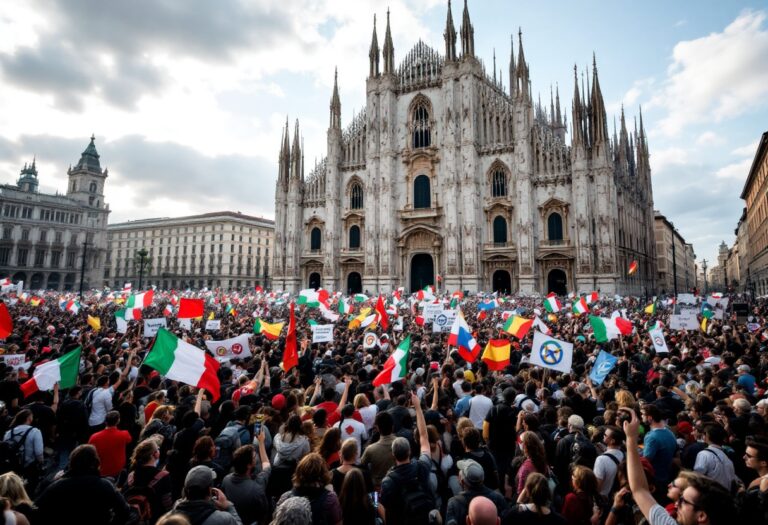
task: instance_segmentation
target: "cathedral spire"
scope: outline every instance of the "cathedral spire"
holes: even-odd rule
[[[582,124],[582,115],[583,113],[581,95],[579,89],[579,83],[577,66],[574,63],[574,88],[572,116],[572,145],[583,145],[584,139]]]
[[[394,74],[394,49],[390,26],[390,13],[387,9],[387,21],[385,33],[385,38],[383,48],[384,74]]]
[[[465,0],[464,5],[461,28],[460,29],[462,45],[462,56],[474,56],[474,30],[470,20],[470,17],[467,4],[467,0]]]
[[[453,21],[451,6],[451,1],[448,0],[448,5],[446,25],[444,34],[445,44],[445,58],[446,62],[456,61],[456,44],[457,36]]]
[[[608,137],[607,131],[606,112],[603,97],[600,88],[595,56],[593,52],[593,83],[591,95],[592,129],[591,133],[593,144],[606,141]]]
[[[374,13],[373,31],[371,44],[369,52],[369,60],[370,64],[369,77],[374,78],[379,76],[379,67],[380,53],[377,36],[376,25],[376,16]]]
[[[493,82],[495,86],[497,84],[496,69],[496,63],[495,46],[493,49]]]
[[[519,28],[518,37],[519,42],[516,75],[519,80],[521,93],[525,96],[528,91],[529,76],[528,67],[525,59],[522,41],[522,33],[521,28]]]
[[[289,131],[288,118],[286,115],[286,121],[285,126],[282,131],[282,135],[279,159],[279,165],[278,182],[285,184],[287,183],[289,177],[290,167],[290,158]]]
[[[514,96],[517,90],[517,83],[515,73],[516,69],[514,55],[514,35],[510,33],[510,42],[511,46],[510,51],[509,74],[510,90],[510,95]]]
[[[550,84],[550,125],[554,126],[556,123],[555,113],[553,87]]]
[[[335,67],[333,92],[330,105],[330,127],[336,129],[341,129],[341,106],[338,88],[338,71]]]
[[[291,165],[290,176],[291,179],[301,179],[303,155],[302,156],[299,128],[299,121],[297,118],[295,124],[294,136],[291,151],[290,161]]]
[[[559,87],[556,83],[556,96],[555,100],[556,116],[556,121],[557,125],[562,127],[563,125],[559,93]]]

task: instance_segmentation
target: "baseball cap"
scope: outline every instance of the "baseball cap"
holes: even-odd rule
[[[740,372],[750,372],[751,370],[750,366],[745,364],[741,364],[743,365],[738,366],[737,370]]]
[[[481,465],[473,459],[465,459],[457,461],[457,465],[464,481],[472,485],[478,485],[484,483],[484,471]]]
[[[129,348],[129,344],[128,342],[124,342],[121,344],[121,348],[124,349],[125,349]]]
[[[185,489],[195,487],[203,489],[209,488],[213,485],[213,481],[216,479],[216,473],[210,467],[203,465],[198,465],[191,469],[186,476],[184,484]]]
[[[274,409],[279,411],[284,408],[286,404],[286,400],[285,396],[281,393],[275,395],[272,399],[271,404]]]

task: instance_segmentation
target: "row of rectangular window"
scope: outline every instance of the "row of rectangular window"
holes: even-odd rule
[[[82,214],[65,212],[42,208],[39,210],[38,219],[42,221],[51,222],[55,222],[65,224],[81,224],[82,220]],[[10,218],[33,219],[33,207],[15,205],[11,204],[6,204],[3,209],[3,217]]]
[[[16,261],[15,265],[19,267],[26,267],[28,264],[29,254],[29,250],[25,248],[18,248],[16,255]],[[35,250],[33,263],[34,267],[40,268],[45,266],[46,250]],[[0,265],[10,265],[12,250],[10,247],[0,247]],[[59,268],[62,260],[62,251],[52,251],[49,263],[46,267]],[[66,268],[74,268],[77,253],[73,251],[68,251],[66,259]]]

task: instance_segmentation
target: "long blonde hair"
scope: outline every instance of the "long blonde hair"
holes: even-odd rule
[[[0,496],[7,498],[11,502],[11,506],[15,507],[21,504],[27,504],[32,506],[33,504],[24,487],[23,481],[15,472],[8,472],[0,475]]]

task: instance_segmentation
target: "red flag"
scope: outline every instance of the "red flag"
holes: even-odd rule
[[[291,301],[290,308],[290,317],[288,331],[283,356],[283,369],[286,373],[298,364],[298,354],[297,347],[296,326],[295,313],[294,315],[295,304]]]
[[[375,309],[379,316],[379,322],[381,326],[384,330],[387,330],[389,325],[387,312],[384,304],[382,296],[380,295],[377,302]]]
[[[181,298],[177,318],[181,319],[184,318],[193,318],[202,317],[204,313],[204,299],[195,299]]]
[[[10,315],[5,303],[0,302],[0,339],[5,339],[10,335],[13,330],[13,323]]]

